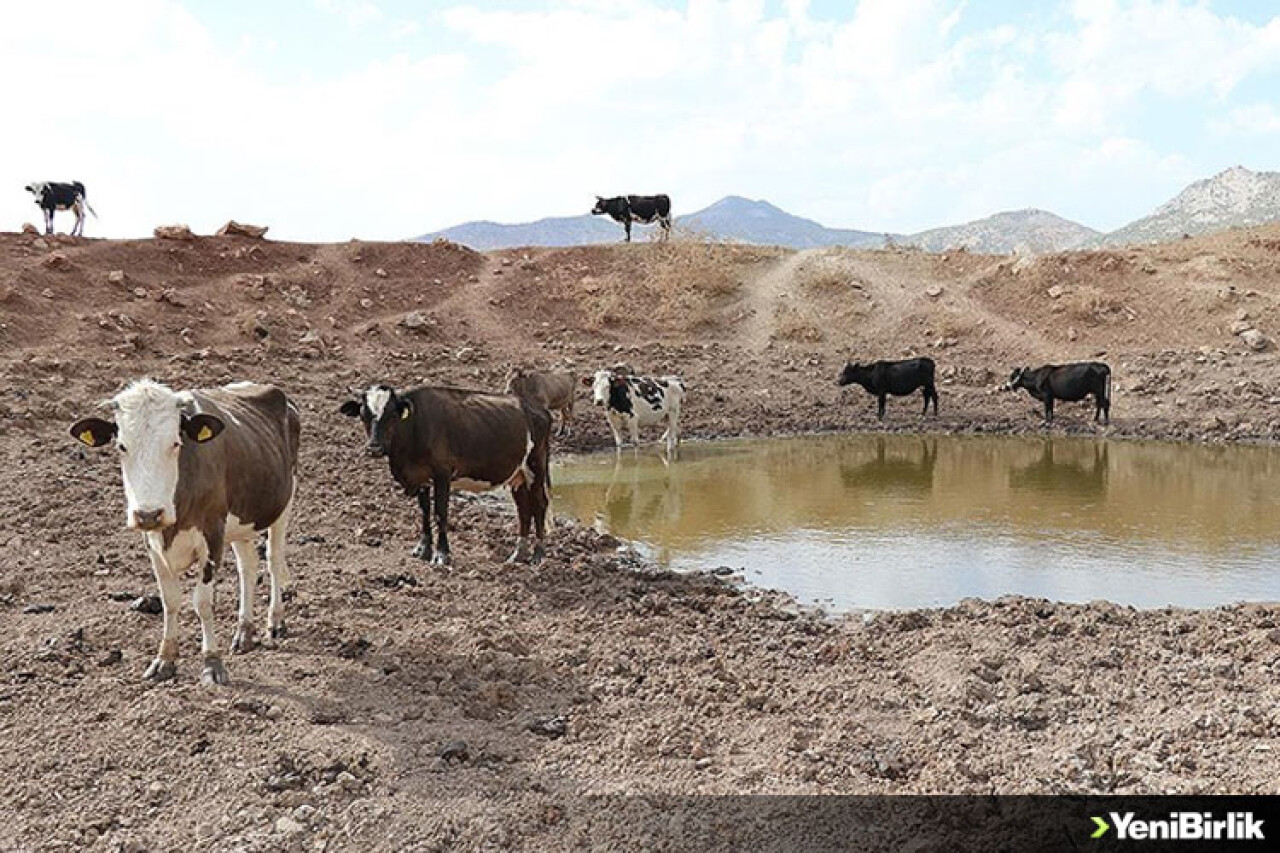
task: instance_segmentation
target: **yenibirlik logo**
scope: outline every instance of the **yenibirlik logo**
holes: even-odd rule
[[[1115,837],[1121,840],[1235,840],[1242,841],[1265,840],[1263,832],[1263,820],[1254,818],[1252,812],[1229,812],[1225,818],[1215,819],[1212,812],[1170,812],[1168,819],[1147,820],[1136,818],[1134,813],[1108,812],[1115,829]],[[1112,827],[1103,817],[1092,816],[1096,828],[1090,837],[1096,839],[1105,837]]]

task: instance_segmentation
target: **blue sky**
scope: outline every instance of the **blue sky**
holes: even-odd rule
[[[909,232],[1024,207],[1040,207],[1106,231],[1146,213],[1190,182],[1237,164],[1260,170],[1280,170],[1280,9],[1263,2],[928,0],[566,0],[559,2],[348,0],[181,2],[174,0],[61,1],[55,4],[6,4],[0,28],[0,61],[11,119],[0,155],[0,230],[39,217],[22,186],[32,180],[83,180],[101,219],[88,225],[91,236],[144,236],[157,224],[183,221],[204,232],[231,218],[271,225],[273,236],[300,240],[398,239],[475,218],[514,221],[585,212],[595,194],[667,192],[679,211],[692,211],[730,193],[764,199],[832,226]]]

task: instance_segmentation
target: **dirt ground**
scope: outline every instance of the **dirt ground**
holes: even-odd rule
[[[622,360],[645,372],[680,373],[689,385],[682,432],[695,438],[844,430],[1022,433],[1043,430],[1031,398],[996,390],[1015,365],[1100,357],[1115,369],[1113,424],[1095,428],[1088,405],[1060,406],[1054,433],[1207,441],[1275,441],[1280,427],[1280,366],[1273,343],[1255,352],[1239,333],[1252,327],[1269,339],[1280,293],[1280,228],[1235,232],[1155,247],[1022,258],[899,251],[789,250],[698,243],[642,244],[479,253],[451,244],[287,244],[234,237],[119,242],[0,234],[0,815],[0,849],[185,850],[584,849],[599,840],[600,794],[1280,792],[1280,604],[1251,604],[1209,611],[1138,611],[1101,602],[1083,606],[1011,598],[939,609],[832,619],[796,608],[780,595],[646,567],[608,538],[558,522],[547,562],[537,568],[504,566],[515,524],[505,495],[454,500],[455,564],[446,569],[411,560],[417,506],[397,494],[384,467],[362,457],[360,429],[336,411],[350,389],[378,381],[498,387],[514,362],[589,372]],[[288,605],[289,637],[228,661],[230,688],[200,686],[196,618],[184,611],[178,680],[155,687],[139,680],[160,636],[160,617],[132,610],[133,599],[156,592],[141,541],[122,528],[123,499],[115,453],[79,447],[66,427],[129,380],[145,375],[182,387],[253,378],[282,385],[304,411],[302,484],[289,542],[296,593]],[[869,396],[834,385],[843,360],[930,354],[940,365],[941,416],[920,418],[918,398],[893,400],[881,425]],[[582,392],[571,450],[606,447],[609,432]],[[233,625],[235,586],[224,569],[216,609],[224,644]],[[610,844],[661,849],[642,829],[612,826]]]

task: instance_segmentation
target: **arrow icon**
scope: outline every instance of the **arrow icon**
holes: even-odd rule
[[[1090,837],[1093,839],[1101,838],[1111,827],[1104,819],[1093,815],[1092,819],[1097,827]]]

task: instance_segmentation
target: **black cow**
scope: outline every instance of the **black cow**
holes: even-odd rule
[[[47,182],[35,182],[23,188],[34,195],[35,201],[44,213],[46,234],[52,234],[54,213],[58,210],[73,210],[76,220],[71,232],[71,236],[82,236],[85,219],[84,213],[86,209],[96,217],[96,212],[87,204],[85,186],[80,182],[76,181],[69,183]]]
[[[1013,370],[1008,382],[1003,386],[1005,390],[1024,388],[1036,399],[1044,402],[1044,419],[1046,423],[1053,421],[1054,400],[1079,401],[1092,394],[1095,402],[1095,422],[1101,419],[1109,424],[1111,376],[1111,369],[1107,364],[1100,362],[1082,362],[1063,365],[1048,365],[1033,369],[1022,367]]]
[[[840,386],[857,384],[878,398],[878,419],[884,419],[887,395],[904,396],[922,388],[924,403],[922,414],[927,414],[930,400],[933,404],[934,415],[937,416],[938,396],[935,384],[935,361],[926,357],[896,361],[878,361],[866,365],[846,363],[838,382]]]
[[[594,215],[607,215],[615,221],[624,225],[626,236],[624,241],[631,242],[631,222],[650,224],[656,221],[662,230],[662,240],[669,239],[671,230],[671,203],[668,195],[644,196],[629,195],[609,198],[596,197],[597,201],[591,212]]]
[[[422,535],[412,554],[425,560],[432,560],[430,512],[433,491],[437,533],[434,562],[449,563],[448,505],[451,488],[480,491],[509,486],[517,508],[519,527],[517,546],[509,561],[539,562],[544,556],[545,522],[550,499],[549,458],[551,415],[544,407],[513,396],[452,388],[423,386],[401,392],[379,383],[341,406],[341,413],[362,419],[367,435],[366,451],[375,458],[387,457],[392,476],[408,496],[417,496],[422,515]],[[528,549],[531,531],[534,535],[532,554]]]

